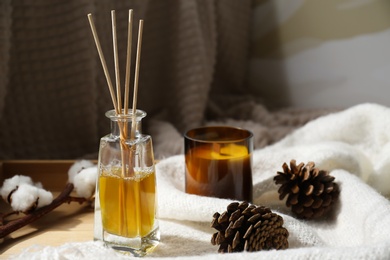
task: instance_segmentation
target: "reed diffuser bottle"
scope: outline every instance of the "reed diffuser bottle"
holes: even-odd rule
[[[116,19],[115,10],[111,10],[116,86],[116,96],[91,13],[87,15],[107,82],[114,108],[105,114],[111,121],[111,133],[101,138],[100,142],[98,162],[98,177],[95,198],[95,218],[94,239],[103,241],[112,248],[141,257],[158,245],[160,238],[159,226],[156,216],[157,201],[156,192],[156,182],[152,138],[141,133],[141,121],[146,115],[145,111],[137,110],[137,99],[142,37],[143,25],[143,20],[139,20],[137,48],[134,81],[132,112],[128,109],[129,101],[130,67],[133,12],[130,8],[128,24],[128,40],[126,60],[126,72],[123,110],[121,93],[116,28]]]
[[[134,116],[132,112],[117,114],[113,109],[105,114],[111,121],[111,133],[101,138],[100,143],[98,162],[98,177],[95,202],[95,240],[101,240],[113,248],[122,251],[138,256],[143,256],[157,245],[160,239],[159,226],[156,216],[157,201],[156,190],[156,182],[152,141],[152,137],[141,133],[141,121],[147,114],[141,110],[137,110]]]

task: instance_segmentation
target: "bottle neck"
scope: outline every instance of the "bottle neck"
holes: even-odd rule
[[[122,136],[126,139],[139,138],[142,132],[142,125],[141,121],[138,121],[132,122],[132,120],[111,120],[111,134],[115,136]],[[134,130],[133,127],[133,122],[135,125]]]
[[[139,138],[142,133],[142,126],[141,121],[146,115],[145,111],[140,110],[136,110],[135,116],[130,110],[126,115],[122,110],[122,114],[116,114],[114,110],[109,110],[111,111],[106,112],[106,116],[111,120],[111,134],[115,136],[120,136],[121,138],[128,139]]]

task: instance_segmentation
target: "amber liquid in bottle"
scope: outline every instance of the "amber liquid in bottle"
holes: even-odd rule
[[[100,202],[103,226],[107,232],[116,235],[130,238],[146,236],[154,227],[155,217],[155,180],[154,171],[136,172],[133,177],[126,177],[124,178],[120,176],[121,171],[118,167],[110,172],[103,172],[99,178]]]

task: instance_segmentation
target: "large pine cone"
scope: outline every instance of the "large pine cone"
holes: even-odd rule
[[[283,218],[277,214],[271,212],[269,208],[261,206],[250,205],[246,202],[239,203],[237,202],[233,202],[227,206],[227,210],[220,215],[217,211],[213,216],[213,220],[210,226],[219,231],[212,235],[211,242],[214,245],[219,245],[218,253],[229,252],[254,251],[276,249],[283,249],[288,248],[288,231],[283,226]]]
[[[286,163],[283,164],[283,172],[277,172],[277,174],[274,178],[275,184],[281,184],[281,186],[278,190],[280,200],[282,200],[288,195],[286,203],[299,218],[308,219],[316,218],[320,217],[330,210],[335,201],[338,199],[340,191],[338,184],[334,182],[334,177],[328,174],[329,172],[315,168],[314,162],[310,162],[305,165],[301,163],[297,166],[295,159],[290,161],[290,169]]]

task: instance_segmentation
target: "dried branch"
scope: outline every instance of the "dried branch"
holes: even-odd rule
[[[52,211],[64,203],[69,203],[73,201],[79,202],[80,204],[89,200],[82,198],[74,197],[70,196],[70,195],[74,188],[74,186],[72,183],[68,183],[65,187],[63,191],[48,205],[40,208],[18,219],[12,221],[4,225],[0,226],[0,238],[3,238],[13,232],[35,221],[48,213]]]

